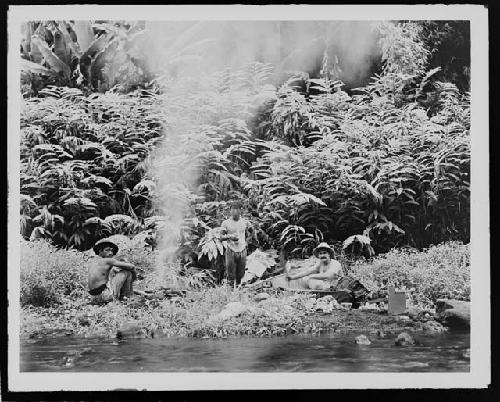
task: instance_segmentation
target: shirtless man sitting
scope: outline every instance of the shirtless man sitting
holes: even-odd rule
[[[320,261],[312,267],[295,274],[291,274],[287,273],[287,279],[292,280],[304,278],[305,284],[309,289],[320,290],[325,290],[331,287],[342,274],[342,269],[341,264],[337,261],[332,259],[334,256],[334,250],[326,243],[324,242],[319,244],[314,251],[314,255],[320,259]]]
[[[95,253],[99,256],[94,259],[89,266],[88,277],[89,294],[93,296],[99,296],[105,299],[109,299],[109,295],[103,292],[107,289],[113,301],[121,300],[124,297],[129,297],[133,296],[133,290],[132,283],[137,277],[134,265],[132,264],[120,261],[112,257],[118,252],[118,246],[111,241],[103,239],[95,244],[94,249]]]

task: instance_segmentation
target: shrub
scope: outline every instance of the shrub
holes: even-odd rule
[[[86,295],[88,264],[90,259],[94,257],[93,251],[82,252],[72,249],[60,249],[50,244],[49,240],[41,239],[33,241],[21,240],[21,304],[46,307],[62,302],[64,298],[74,300],[81,299]],[[125,260],[143,269],[143,273],[150,276],[156,262],[157,253],[145,249],[133,248],[120,250],[117,258]]]
[[[89,258],[89,253],[80,253],[75,250],[66,250],[58,249],[45,240],[40,240],[29,242],[21,239],[21,259],[20,264],[21,284],[20,293],[21,305],[47,306],[61,302],[63,296],[77,297],[85,290],[86,270],[86,263]]]
[[[447,242],[429,248],[421,252],[411,249],[396,249],[375,258],[370,262],[363,261],[354,264],[351,268],[351,273],[356,277],[368,288],[373,291],[385,289],[391,284],[397,287],[416,288],[413,295],[416,305],[428,306],[440,298],[451,298],[461,300],[470,300],[470,247],[459,242]]]
[[[21,244],[21,304],[46,307],[59,303],[68,298],[74,301],[78,299],[82,300],[86,296],[87,284],[88,261],[94,256],[93,251],[79,252],[73,249],[60,249],[50,244],[48,240],[44,239],[29,241],[22,239]],[[159,252],[133,246],[120,248],[116,258],[132,263],[139,269],[139,273],[144,277],[143,286],[149,289],[153,289],[163,287],[177,287],[185,289],[194,289],[207,286],[212,282],[209,273],[187,269],[178,264],[161,264]]]

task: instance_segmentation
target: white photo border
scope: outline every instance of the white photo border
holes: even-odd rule
[[[123,5],[118,6],[100,5],[35,5],[31,6],[10,6],[8,13],[8,275],[8,382],[10,391],[102,391],[124,389],[152,390],[294,389],[465,388],[484,388],[491,382],[490,331],[489,168],[489,139],[488,12],[486,7],[479,5],[216,5],[139,6]],[[21,21],[52,19],[96,19],[117,20],[377,20],[469,20],[471,31],[471,271],[471,356],[469,373],[104,373],[34,373],[20,372],[20,317],[19,289],[20,227],[18,214],[20,201],[19,143],[20,133],[20,60],[19,56],[20,26]]]

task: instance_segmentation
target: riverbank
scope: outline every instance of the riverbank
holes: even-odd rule
[[[134,287],[142,290],[167,288],[186,289],[185,295],[180,297],[149,299],[139,296],[127,302],[93,305],[85,287],[87,261],[94,256],[89,252],[82,253],[71,250],[59,250],[42,241],[21,243],[21,338],[35,338],[47,336],[115,337],[120,333],[125,336],[142,337],[212,337],[219,338],[244,335],[255,336],[279,336],[304,333],[319,334],[330,331],[354,331],[378,335],[406,330],[439,332],[445,329],[433,320],[432,309],[436,300],[442,297],[468,300],[470,292],[469,283],[469,245],[450,242],[421,251],[409,250],[396,250],[367,261],[361,260],[348,267],[350,274],[359,279],[370,291],[378,292],[391,283],[415,288],[408,303],[409,311],[401,316],[389,316],[386,312],[363,310],[343,310],[332,304],[332,300],[318,299],[304,294],[268,289],[265,297],[250,289],[233,289],[208,283],[204,271],[181,271],[179,266],[162,267],[145,271],[142,279]],[[139,267],[153,267],[157,255],[142,249],[128,251],[122,256]]]
[[[330,332],[360,332],[380,337],[405,330],[431,332],[439,332],[447,330],[434,320],[431,314],[413,308],[408,315],[391,316],[385,311],[355,310],[336,309],[326,312],[317,309],[323,300],[281,291],[272,291],[269,298],[257,302],[254,293],[248,290],[239,290],[233,291],[224,287],[219,287],[202,291],[190,291],[185,297],[166,300],[148,300],[138,297],[128,302],[98,305],[76,302],[71,302],[55,307],[48,308],[36,307],[26,307],[22,309],[21,320],[21,338],[34,338],[52,336],[110,337],[124,336],[129,337],[223,337],[243,335],[258,336],[280,336],[294,334],[320,334]]]

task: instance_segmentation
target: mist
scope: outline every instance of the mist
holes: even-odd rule
[[[227,68],[234,69],[255,61],[274,64],[275,68],[274,84],[279,85],[285,81],[288,75],[296,71],[306,72],[312,77],[319,76],[326,49],[331,69],[339,70],[335,78],[341,80],[348,89],[366,83],[380,65],[381,50],[378,44],[379,36],[377,29],[378,22],[368,21],[214,21],[192,22],[145,22],[146,36],[141,45],[148,48],[148,65],[153,70],[161,70],[168,65],[177,64],[172,70],[180,76],[195,74],[208,74]],[[183,46],[190,46],[197,51],[200,58],[192,61],[175,63],[176,50]]]
[[[162,78],[157,81],[162,85],[163,113],[168,123],[165,127],[164,142],[156,153],[152,174],[157,181],[160,197],[160,209],[164,215],[166,225],[160,239],[161,263],[174,262],[182,226],[196,193],[195,189],[201,173],[201,162],[193,156],[208,148],[209,139],[201,134],[203,127],[212,124],[215,113],[203,113],[205,105],[208,109],[215,107],[202,94],[213,83],[212,78],[216,72],[234,70],[254,62],[271,63],[275,70],[270,82],[277,88],[290,76],[299,71],[304,72],[311,78],[318,77],[326,59],[330,79],[341,80],[347,89],[366,84],[380,60],[376,23],[355,21],[287,21],[157,22],[146,21],[144,33],[137,44],[141,49],[149,70]],[[234,114],[225,118],[245,118],[248,122],[251,117],[235,109]]]

